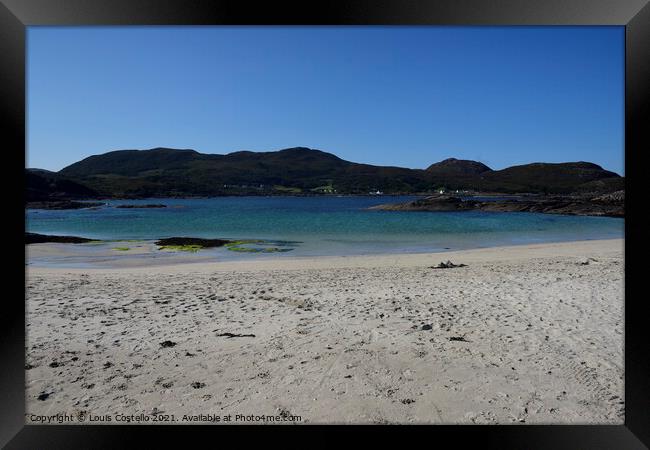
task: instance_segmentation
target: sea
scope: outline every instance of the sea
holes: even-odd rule
[[[405,202],[417,198],[412,196],[376,196],[263,197],[229,197],[184,199],[170,198],[156,198],[133,200],[111,200],[97,208],[70,210],[26,210],[26,231],[44,234],[79,236],[98,240],[119,241],[150,240],[176,236],[229,239],[247,242],[238,246],[250,251],[232,251],[223,248],[211,250],[217,258],[256,258],[300,256],[354,255],[436,252],[509,245],[618,238],[624,238],[624,219],[618,218],[557,215],[533,213],[472,211],[462,212],[426,212],[373,210],[368,208],[379,204]],[[166,208],[128,209],[114,207],[121,204],[153,204],[164,204]]]

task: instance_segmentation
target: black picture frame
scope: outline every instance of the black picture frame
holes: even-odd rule
[[[40,25],[293,25],[622,25],[626,29],[625,153],[626,193],[625,252],[625,424],[620,426],[532,425],[446,426],[416,427],[438,441],[442,436],[453,439],[457,445],[471,441],[500,448],[570,448],[609,449],[646,448],[650,440],[650,361],[643,291],[634,289],[642,282],[642,266],[630,262],[641,258],[642,233],[640,211],[643,152],[650,149],[648,133],[650,73],[650,7],[647,0],[453,0],[438,1],[362,0],[307,3],[215,0],[0,0],[0,115],[4,141],[4,201],[11,211],[4,220],[19,237],[24,233],[24,201],[16,191],[23,192],[25,136],[25,75],[26,27]],[[9,448],[119,448],[127,446],[136,434],[153,431],[151,426],[40,426],[24,424],[25,402],[25,337],[24,268],[12,257],[5,266],[6,280],[20,289],[4,297],[2,317],[0,406],[3,410],[0,425],[0,444]],[[178,433],[179,427],[154,428],[155,436],[166,440]],[[191,427],[192,434],[220,433],[223,427]],[[25,253],[21,237],[7,243],[13,253]],[[387,429],[404,432],[405,427],[373,428],[369,433],[382,437]],[[315,438],[326,439],[321,427],[304,426]]]

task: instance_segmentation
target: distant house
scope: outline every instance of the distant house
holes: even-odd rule
[[[328,186],[322,186],[311,189],[312,191],[329,194],[336,193],[337,191],[330,185],[326,185]]]

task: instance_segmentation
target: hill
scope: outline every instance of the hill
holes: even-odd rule
[[[468,175],[478,175],[483,173],[492,171],[492,169],[482,163],[469,160],[459,160],[455,158],[449,158],[433,164],[426,169],[428,173],[437,174],[442,174],[446,176],[453,175],[467,176]]]
[[[496,187],[503,192],[567,193],[584,190],[584,185],[589,183],[593,190],[597,190],[598,186],[595,182],[607,179],[623,179],[618,174],[608,171],[595,164],[587,162],[569,162],[567,163],[535,163],[510,167],[502,170],[481,174],[481,186],[485,189]],[[608,187],[603,183],[602,188]]]
[[[28,202],[77,199],[90,198],[96,197],[100,194],[94,190],[57,173],[40,169],[26,169],[25,178],[26,176],[26,196],[25,200]]]
[[[125,198],[150,197],[290,194],[294,195],[339,194],[367,194],[378,190],[386,194],[407,194],[432,192],[441,188],[479,191],[551,193],[592,192],[606,193],[621,189],[623,178],[592,163],[536,163],[494,170],[479,162],[452,158],[430,165],[426,170],[387,166],[377,166],[346,161],[333,154],[304,147],[296,147],[278,151],[264,152],[239,151],[227,154],[205,154],[189,149],[156,148],[148,150],[119,150],[89,157],[68,166],[56,173],[29,169],[28,192],[52,195],[69,195],[73,198],[121,197]]]
[[[267,193],[293,193],[314,194],[327,192],[367,194],[371,190],[381,189],[393,192],[414,192],[428,187],[430,183],[424,170],[366,165],[345,161],[332,154],[302,147],[270,152],[240,151],[223,155],[198,153],[190,150],[155,149],[140,151],[129,150],[112,152],[87,158],[62,169],[59,173],[72,178],[108,196],[148,196],[221,195]]]

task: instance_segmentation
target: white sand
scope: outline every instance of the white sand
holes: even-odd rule
[[[36,421],[33,415],[80,414],[116,418],[118,414],[173,414],[178,421],[185,414],[299,415],[304,423],[579,423],[620,424],[624,423],[623,384],[623,239],[482,249],[434,254],[282,259],[101,269],[27,268],[27,423]],[[468,267],[435,270],[429,267],[447,259]],[[31,252],[52,251],[48,243],[29,247]],[[255,334],[251,337],[217,337],[220,333]],[[177,343],[172,347],[160,347],[167,340]]]

